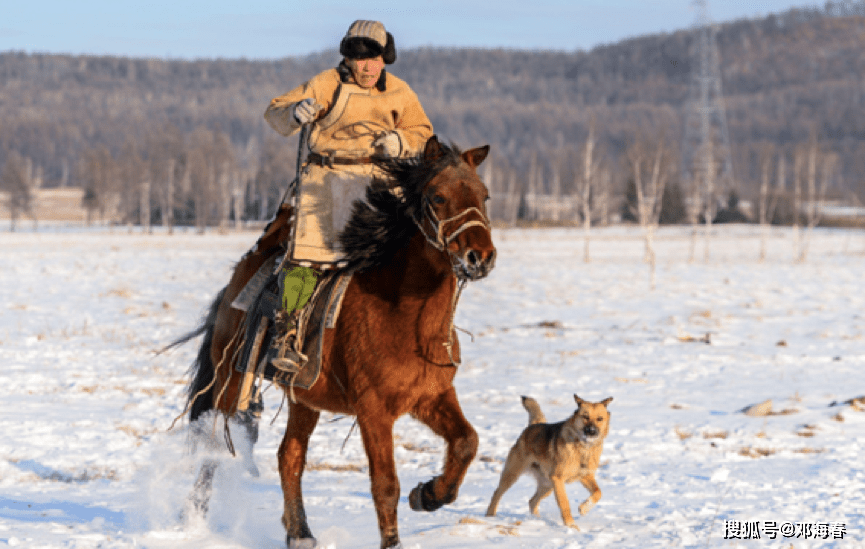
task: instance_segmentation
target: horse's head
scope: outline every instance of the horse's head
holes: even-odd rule
[[[477,174],[476,169],[486,157],[489,151],[489,145],[461,152],[454,147],[443,146],[434,135],[427,142],[422,157],[422,164],[434,167],[434,175],[422,190],[421,203],[415,219],[421,231],[432,246],[448,255],[455,274],[460,279],[476,280],[484,277],[492,270],[497,252],[492,242],[491,227],[485,204],[489,197],[488,190]]]

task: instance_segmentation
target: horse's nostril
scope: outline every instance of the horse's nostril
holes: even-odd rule
[[[473,266],[477,266],[480,262],[480,255],[473,250],[469,250],[466,257],[468,263]]]

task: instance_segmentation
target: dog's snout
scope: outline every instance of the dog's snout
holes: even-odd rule
[[[597,436],[599,432],[597,427],[595,425],[589,424],[591,425],[587,425],[584,429],[584,433],[588,436],[593,436],[591,437]]]

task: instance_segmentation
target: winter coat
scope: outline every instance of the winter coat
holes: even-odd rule
[[[268,123],[280,134],[288,136],[298,131],[300,126],[293,115],[294,105],[303,99],[311,98],[324,107],[323,116],[312,127],[308,143],[310,152],[342,158],[367,158],[375,153],[372,143],[385,132],[397,132],[401,145],[400,156],[409,156],[417,153],[432,135],[432,126],[416,95],[404,81],[384,71],[374,88],[365,89],[355,84],[345,64],[320,74],[293,90],[272,100],[264,115]],[[291,257],[296,263],[328,266],[338,264],[343,257],[337,239],[348,220],[354,201],[365,197],[365,191],[375,171],[372,164],[322,166],[307,162],[302,171],[298,197],[298,217]]]

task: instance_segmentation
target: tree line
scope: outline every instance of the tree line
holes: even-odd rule
[[[489,143],[493,151],[489,178],[499,199],[495,215],[504,220],[559,216],[582,220],[587,216],[639,218],[634,163],[636,149],[664,148],[665,182],[659,217],[665,223],[717,216],[737,197],[759,204],[767,169],[771,172],[770,194],[784,197],[773,213],[779,220],[807,173],[794,169],[810,143],[817,143],[820,158],[832,157],[828,192],[861,198],[865,169],[865,57],[860,36],[865,28],[865,2],[845,2],[720,24],[717,33],[735,179],[713,197],[699,196],[698,189],[686,188],[679,147],[695,52],[691,29],[641,37],[575,52],[426,48],[400,50],[397,62],[387,68],[407,81],[418,94],[439,136],[467,147]],[[278,137],[261,118],[268,101],[340,61],[335,49],[303,57],[264,61],[143,59],[6,52],[0,56],[0,181],[16,211],[27,211],[33,185],[82,187],[91,217],[119,223],[219,225],[269,217],[294,172],[297,140]],[[585,148],[593,142],[591,171],[600,182],[587,191]],[[568,197],[552,208],[550,197]]]

